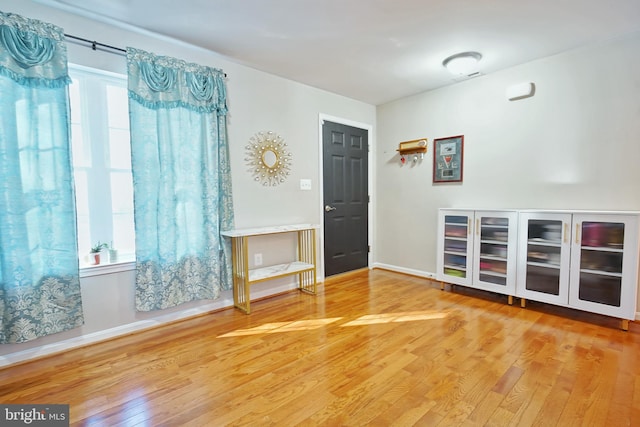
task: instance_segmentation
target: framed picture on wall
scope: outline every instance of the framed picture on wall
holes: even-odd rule
[[[458,182],[462,182],[463,178],[463,159],[464,137],[463,135],[434,139],[433,160],[433,183]]]

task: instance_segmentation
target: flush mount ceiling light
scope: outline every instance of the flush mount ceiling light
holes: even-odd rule
[[[457,77],[464,76],[470,76],[479,73],[478,64],[483,55],[477,52],[463,52],[448,57],[443,62],[443,66],[447,68],[451,74]]]

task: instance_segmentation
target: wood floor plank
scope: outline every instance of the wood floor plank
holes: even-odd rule
[[[488,421],[496,410],[504,398],[504,395],[494,392],[489,389],[480,401],[475,405],[473,410],[464,422],[459,425],[464,426],[482,426],[486,425]]]
[[[69,403],[71,410],[71,425],[120,426],[284,426],[477,426],[634,425],[640,417],[640,327],[632,322],[628,332],[621,331],[616,319],[530,302],[526,308],[507,304],[507,297],[455,286],[441,292],[438,282],[381,270],[363,271],[327,279],[316,296],[292,292],[253,302],[251,315],[228,309],[0,370],[0,403]]]

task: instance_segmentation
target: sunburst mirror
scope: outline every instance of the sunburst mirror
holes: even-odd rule
[[[282,137],[271,131],[260,132],[250,138],[249,142],[246,146],[247,156],[246,160],[249,166],[255,181],[260,182],[265,186],[275,186],[285,181],[290,173],[290,169],[292,162],[292,155]]]

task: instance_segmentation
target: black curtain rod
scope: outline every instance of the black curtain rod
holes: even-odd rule
[[[91,40],[71,35],[65,33],[64,36],[67,38],[86,43],[91,45],[92,50],[96,51],[97,50],[108,51],[108,50],[115,51],[113,53],[124,56],[126,55],[126,49],[121,48]],[[226,73],[224,73],[224,77],[228,77]]]
[[[126,49],[120,48],[113,46],[101,43],[87,39],[71,35],[64,33],[65,37],[68,38],[90,44],[93,50],[99,50],[98,47],[103,48],[109,49],[115,51],[120,55],[126,54]],[[99,49],[102,50],[104,49]]]

